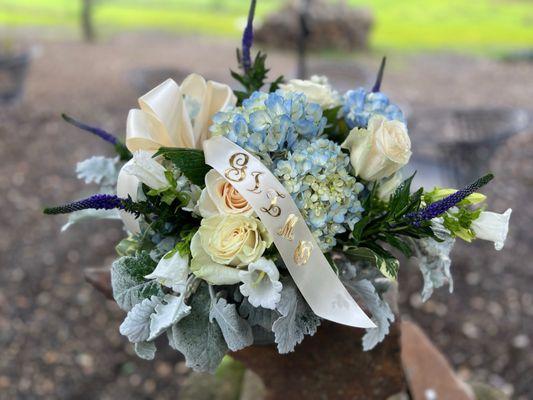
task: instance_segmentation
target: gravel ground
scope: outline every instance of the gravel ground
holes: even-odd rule
[[[62,218],[42,217],[40,207],[78,198],[88,189],[74,177],[75,162],[93,154],[111,154],[106,145],[60,122],[59,113],[64,111],[117,133],[123,132],[128,109],[135,105],[137,94],[132,83],[132,72],[146,68],[178,68],[182,74],[193,70],[213,79],[228,81],[227,69],[234,66],[234,43],[215,39],[129,34],[95,46],[71,42],[38,41],[41,50],[30,71],[25,98],[18,105],[0,109],[0,187],[2,228],[0,232],[0,399],[58,399],[175,398],[188,372],[177,356],[164,350],[153,364],[134,357],[126,340],[117,333],[123,313],[84,282],[82,268],[109,264],[113,257],[113,245],[122,235],[121,225],[115,222],[92,222],[72,228],[69,234],[59,234]],[[532,371],[533,306],[532,234],[529,225],[533,213],[526,206],[532,193],[533,137],[525,131],[500,148],[490,165],[498,177],[491,189],[491,208],[502,211],[511,206],[515,211],[509,244],[503,252],[495,254],[488,243],[480,243],[472,247],[458,246],[455,255],[456,294],[450,297],[444,289],[423,306],[417,294],[422,285],[418,274],[405,268],[401,280],[402,312],[422,325],[465,378],[488,381],[523,400],[533,395],[528,376]],[[414,116],[429,108],[501,106],[531,108],[531,100],[532,64],[507,64],[489,60],[441,54],[392,57],[384,88]],[[368,55],[352,60],[313,59],[309,70],[328,74],[342,89],[371,81],[378,58]],[[293,74],[294,59],[290,54],[273,53],[269,56],[274,73]]]

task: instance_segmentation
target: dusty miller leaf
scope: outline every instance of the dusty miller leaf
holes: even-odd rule
[[[119,160],[118,158],[110,158],[102,156],[94,156],[83,161],[77,163],[76,170],[78,179],[83,179],[86,184],[95,183],[104,186],[112,186],[116,185],[118,174],[117,164]]]
[[[155,313],[151,315],[150,319],[149,330],[150,334],[149,335],[148,340],[153,340],[167,329],[189,314],[192,308],[186,304],[185,304],[183,295],[167,295],[164,299],[164,304],[162,303],[155,306]]]
[[[244,298],[241,303],[239,307],[239,312],[242,317],[246,319],[251,326],[259,326],[263,328],[268,331],[271,331],[273,323],[281,316],[276,310],[267,309],[260,307],[253,307],[249,302],[247,298]]]
[[[127,336],[130,342],[135,343],[139,343],[148,340],[150,335],[150,317],[155,311],[156,306],[161,305],[161,299],[155,296],[152,296],[135,305],[128,313],[124,321],[120,326],[119,330],[122,335]]]
[[[366,279],[356,280],[345,281],[344,283],[350,293],[368,309],[372,315],[372,319],[378,328],[371,328],[367,329],[362,341],[364,351],[370,350],[383,340],[389,332],[390,324],[395,318],[393,313],[388,303],[381,298],[372,282]]]
[[[441,287],[448,282],[450,294],[453,292],[453,280],[450,269],[451,265],[451,261],[450,254],[456,239],[451,237],[446,229],[438,225],[432,228],[436,235],[444,242],[438,242],[431,238],[425,238],[415,241],[415,256],[417,257],[418,265],[423,277],[424,284],[421,296],[423,301],[427,301],[431,296],[434,289]]]
[[[214,372],[222,360],[228,349],[221,330],[218,324],[209,322],[209,316],[211,304],[211,299],[209,295],[207,285],[203,284],[192,297],[191,306],[191,313],[176,324],[172,326],[172,330],[169,334],[169,344],[185,356],[187,366],[198,372]]]
[[[100,209],[102,210],[89,209],[77,211],[69,214],[67,223],[61,227],[61,232],[63,232],[70,228],[73,225],[79,222],[95,219],[120,219],[120,215],[117,210],[108,210]]]
[[[272,324],[272,330],[274,333],[279,353],[282,354],[292,352],[297,344],[301,343],[305,335],[314,335],[320,323],[320,319],[313,312],[300,294],[292,279],[286,277],[283,281],[283,289],[281,293],[281,298],[277,306],[277,311],[282,315]]]
[[[142,342],[138,343],[134,343],[134,350],[137,355],[141,358],[147,360],[153,360],[155,356],[156,350],[156,345],[152,342]]]
[[[228,347],[232,351],[238,351],[253,344],[253,336],[250,324],[237,313],[235,304],[228,304],[224,298],[219,298],[215,303],[213,301],[209,316],[211,323],[215,319],[221,330]]]
[[[145,254],[141,254],[129,257],[121,257],[113,263],[111,270],[111,280],[113,292],[113,296],[119,307],[126,311],[131,310],[133,306],[145,299],[154,296],[160,296],[164,295],[158,282],[152,281],[146,281],[143,277],[155,269],[155,263]]]

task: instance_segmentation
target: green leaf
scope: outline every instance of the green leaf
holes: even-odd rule
[[[348,248],[345,252],[349,257],[357,260],[366,261],[376,266],[381,273],[386,277],[392,280],[396,280],[397,278],[399,267],[399,261],[387,252],[381,249],[380,254],[372,249],[365,247],[359,247],[357,248]]]
[[[205,185],[204,180],[205,176],[211,167],[206,164],[203,151],[195,149],[161,147],[155,155],[156,157],[161,155],[174,164],[192,183],[202,187]]]
[[[389,213],[394,219],[402,215],[408,207],[410,200],[410,191],[412,181],[416,173],[416,171],[413,175],[408,178],[399,186],[391,197],[389,203]]]
[[[390,234],[386,233],[384,235],[384,240],[389,244],[403,253],[408,258],[412,256],[413,252],[413,251],[409,245],[400,239]]]
[[[363,231],[370,221],[370,216],[366,215],[359,221],[354,225],[354,228],[352,232],[352,235],[355,240],[356,245],[362,238]]]

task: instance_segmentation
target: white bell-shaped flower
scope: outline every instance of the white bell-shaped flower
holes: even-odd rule
[[[513,210],[509,208],[502,214],[491,212],[482,212],[478,218],[472,222],[471,227],[477,238],[494,242],[494,246],[497,251],[501,250],[504,246],[505,241],[507,237],[509,228],[509,222],[512,211]]]
[[[163,286],[171,288],[174,292],[181,293],[185,290],[186,283],[189,273],[189,257],[180,255],[179,251],[172,250],[163,256],[152,273],[144,277],[147,279],[155,279]]]
[[[132,160],[126,164],[123,168],[125,172],[136,177],[140,181],[152,189],[161,190],[169,187],[170,185],[165,175],[166,169],[152,157],[152,154],[146,151],[140,150],[134,152]]]
[[[261,307],[274,310],[281,297],[282,284],[279,281],[279,272],[273,261],[267,259],[263,257],[248,265],[248,270],[239,272],[240,278],[243,283],[240,287],[241,293],[247,297],[251,305],[255,307]]]

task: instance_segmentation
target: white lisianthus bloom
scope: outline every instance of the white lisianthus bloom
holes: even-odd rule
[[[334,108],[340,104],[340,96],[337,91],[334,90],[329,83],[327,77],[314,75],[308,80],[292,79],[286,84],[281,84],[280,89],[289,92],[296,92],[305,94],[309,102],[317,103],[324,109]]]
[[[192,256],[191,271],[198,277],[214,285],[234,284],[241,281],[238,268],[246,266],[260,258],[264,252],[272,243],[272,238],[261,221],[257,218],[240,215],[217,215],[202,219],[200,227],[191,242],[191,252]]]
[[[133,153],[133,161],[126,164],[123,168],[125,172],[136,177],[141,182],[145,184],[149,187],[156,190],[161,190],[169,187],[170,185],[165,175],[166,169],[153,158],[150,152],[140,150]]]
[[[494,242],[495,249],[499,251],[504,247],[504,244],[508,234],[509,222],[512,211],[512,209],[508,209],[502,214],[491,212],[482,212],[478,218],[472,222],[471,227],[477,238]]]
[[[181,293],[185,290],[186,283],[189,273],[189,257],[180,255],[179,251],[174,250],[165,254],[161,259],[152,273],[144,277],[147,279],[155,279],[163,286],[171,288],[174,292]]]
[[[262,258],[248,265],[248,271],[240,271],[239,276],[243,283],[240,287],[241,292],[248,300],[253,307],[261,307],[274,310],[281,297],[282,284],[279,281],[279,272],[273,261]]]
[[[403,178],[401,172],[397,172],[392,176],[382,182],[378,188],[377,192],[379,199],[385,202],[388,202],[391,196],[403,181]]]
[[[407,164],[411,156],[411,142],[404,123],[396,120],[388,121],[384,116],[376,115],[371,118],[366,129],[362,129],[354,128],[344,142],[341,147],[350,150],[350,159],[356,175],[368,181],[374,181],[385,178],[390,176]]]
[[[205,182],[206,186],[202,191],[199,202],[199,210],[202,217],[208,217],[220,214],[239,214],[249,216],[253,215],[253,210],[251,206],[234,187],[221,176],[216,170],[212,169],[205,175]]]

